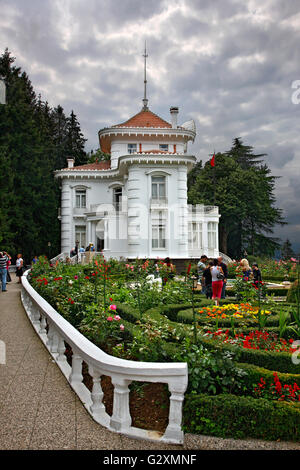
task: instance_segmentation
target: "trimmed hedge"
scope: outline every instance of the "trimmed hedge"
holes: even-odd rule
[[[253,384],[258,384],[258,383],[262,377],[265,381],[267,386],[274,382],[274,372],[277,372],[278,377],[280,381],[283,385],[287,384],[292,386],[295,382],[300,387],[300,374],[293,374],[281,373],[274,370],[272,371],[252,364],[244,363],[238,363],[235,365],[248,373],[243,378],[244,385],[245,384],[248,390],[251,390]]]
[[[291,358],[291,354],[284,352],[279,352],[239,348],[234,345],[227,344],[208,339],[198,335],[198,342],[209,349],[214,350],[218,349],[231,351],[237,353],[239,362],[248,363],[256,365],[272,371],[276,371],[285,373],[298,374],[300,373],[300,365],[293,364]]]
[[[283,288],[270,288],[266,290],[268,296],[274,295],[275,296],[283,297],[287,296],[289,289]],[[231,297],[235,297],[235,293],[233,289],[229,290],[227,288],[226,292],[226,296]]]
[[[235,439],[246,438],[252,438],[270,440],[299,441],[300,425],[300,405],[297,403],[288,403],[258,399],[251,397],[239,397],[227,394],[225,395],[210,396],[204,395],[190,395],[186,396],[183,409],[184,423],[183,428],[185,432],[208,435],[226,438],[230,437]]]

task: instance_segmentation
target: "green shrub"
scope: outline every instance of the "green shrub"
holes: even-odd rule
[[[280,381],[284,384],[292,385],[296,382],[299,387],[300,385],[300,374],[293,374],[281,373],[276,371],[272,371],[252,364],[244,363],[237,363],[236,365],[247,373],[243,378],[243,381],[249,392],[253,391],[253,384],[258,384],[258,383],[262,377],[265,381],[267,386],[274,382],[274,372],[277,372],[278,377]]]
[[[198,334],[198,342],[208,348],[213,350],[222,349],[238,353],[238,361],[240,362],[254,364],[256,365],[272,371],[274,370],[285,373],[298,374],[300,373],[300,365],[293,364],[291,358],[291,354],[284,352],[279,352],[259,350],[241,348],[237,348],[235,345],[220,343],[210,339],[205,338]]]
[[[293,304],[297,302],[297,298],[300,303],[300,288],[298,284],[298,283],[297,279],[291,286],[289,290],[288,289],[287,302],[293,303]]]
[[[215,436],[226,438],[230,437],[238,439],[245,438],[252,438],[270,440],[299,441],[300,425],[300,405],[295,403],[273,402],[262,399],[258,399],[251,397],[239,397],[227,394],[214,396],[200,395],[195,396],[191,395],[186,396],[183,409],[183,416],[184,424],[183,428],[185,432]]]

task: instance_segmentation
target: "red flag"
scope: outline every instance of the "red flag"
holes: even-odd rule
[[[215,154],[214,152],[213,156],[210,161],[211,166],[214,167],[215,165]]]
[[[191,262],[188,266],[187,273],[187,275],[189,275],[191,270]]]

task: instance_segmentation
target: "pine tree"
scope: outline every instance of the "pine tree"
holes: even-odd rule
[[[60,193],[57,181],[54,177],[54,170],[66,166],[66,158],[70,155],[69,150],[73,151],[79,163],[85,162],[84,139],[80,130],[80,126],[74,113],[69,118],[65,117],[63,109],[59,106],[53,110],[49,106],[47,102],[43,102],[41,96],[37,97],[27,74],[14,65],[15,58],[6,50],[0,58],[0,75],[4,77],[7,87],[7,105],[0,105],[0,183],[3,196],[0,205],[0,239],[1,247],[13,255],[21,252],[28,263],[33,255],[48,254],[49,240],[54,254],[58,254],[60,247],[60,225],[57,217],[60,204]]]
[[[292,248],[292,245],[289,239],[286,239],[281,248],[281,258],[284,260],[289,260],[293,257],[295,257],[295,254]]]
[[[234,160],[238,163],[241,168],[246,170],[252,167],[256,167],[261,164],[263,160],[257,160],[266,156],[266,154],[253,154],[253,147],[251,146],[244,145],[240,137],[233,139],[233,147],[225,154],[235,159]]]
[[[66,131],[66,151],[68,156],[72,156],[75,160],[75,165],[81,165],[87,163],[88,160],[87,155],[84,149],[86,140],[83,136],[76,116],[72,110],[70,115],[66,121],[67,126]]]

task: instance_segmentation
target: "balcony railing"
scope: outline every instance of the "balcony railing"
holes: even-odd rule
[[[150,198],[150,206],[153,207],[164,207],[168,205],[168,198],[164,197],[160,198]]]

